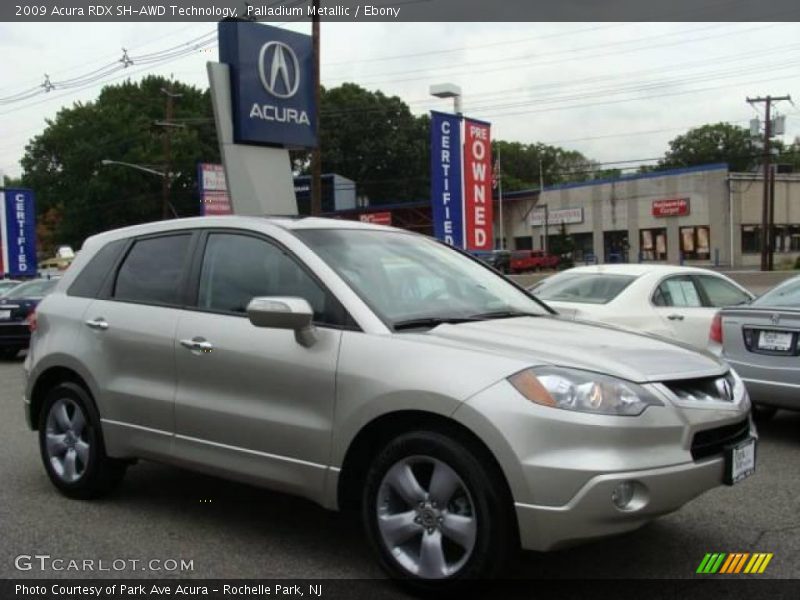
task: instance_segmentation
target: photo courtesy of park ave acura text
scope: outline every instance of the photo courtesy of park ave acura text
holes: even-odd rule
[[[0,4],[0,442],[0,600],[312,598],[372,600],[419,598],[775,599],[800,597],[800,7],[795,0],[596,1],[482,0],[158,0],[142,4],[77,0]]]

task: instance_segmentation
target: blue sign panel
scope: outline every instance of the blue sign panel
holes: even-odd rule
[[[286,147],[312,147],[316,145],[315,126],[317,115],[314,92],[312,37],[276,27],[253,22],[223,21],[218,24],[220,62],[230,65],[234,137],[235,143],[267,145]]]
[[[33,191],[24,189],[5,189],[3,193],[4,201],[1,236],[2,240],[2,255],[3,271],[11,277],[26,276],[31,277],[37,275],[36,240],[35,226],[36,222]]]
[[[436,238],[458,248],[463,248],[463,202],[461,124],[462,118],[459,116],[431,111],[431,185],[433,225]]]

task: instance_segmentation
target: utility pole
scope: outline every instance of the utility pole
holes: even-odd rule
[[[168,219],[171,205],[170,198],[172,159],[171,138],[172,132],[173,120],[174,99],[182,96],[182,94],[173,92],[173,87],[171,82],[168,88],[160,88],[166,97],[165,115],[164,128],[163,152],[164,156],[164,176],[162,180],[162,220]]]
[[[311,164],[312,177],[311,186],[311,192],[310,215],[315,216],[321,215],[322,211],[321,166],[320,128],[319,123],[321,114],[320,97],[321,76],[320,71],[320,23],[319,16],[320,0],[313,0],[312,31],[312,41],[314,80],[314,97],[317,110],[317,116],[314,126],[317,145],[312,149]]]
[[[749,104],[765,103],[765,118],[763,152],[763,199],[762,204],[761,271],[768,271],[772,269],[771,263],[772,237],[772,223],[774,218],[771,214],[770,189],[770,164],[771,160],[770,143],[772,135],[771,109],[772,103],[785,100],[791,101],[791,95],[777,97],[767,95],[766,97],[746,98]]]

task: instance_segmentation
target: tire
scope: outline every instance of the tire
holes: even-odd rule
[[[370,465],[366,479],[362,504],[362,517],[369,540],[383,568],[392,576],[419,591],[439,591],[460,587],[466,580],[497,577],[518,547],[516,523],[505,483],[495,467],[485,460],[466,443],[448,435],[431,431],[417,431],[401,435],[387,444]]]
[[[754,404],[752,408],[752,412],[754,420],[761,423],[766,422],[772,419],[776,414],[778,410],[776,407],[769,406],[759,405]]]
[[[123,477],[127,466],[126,462],[106,457],[98,412],[89,394],[80,386],[74,383],[62,383],[49,390],[40,413],[38,427],[40,451],[45,469],[52,483],[65,495],[72,498],[89,499],[107,494],[117,486]]]

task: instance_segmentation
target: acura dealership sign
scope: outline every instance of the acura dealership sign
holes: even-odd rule
[[[310,36],[259,23],[223,21],[219,23],[219,42],[220,62],[228,64],[230,69],[234,137],[235,143],[269,145],[291,148],[316,146],[314,123],[317,117],[314,96],[312,41]]]

